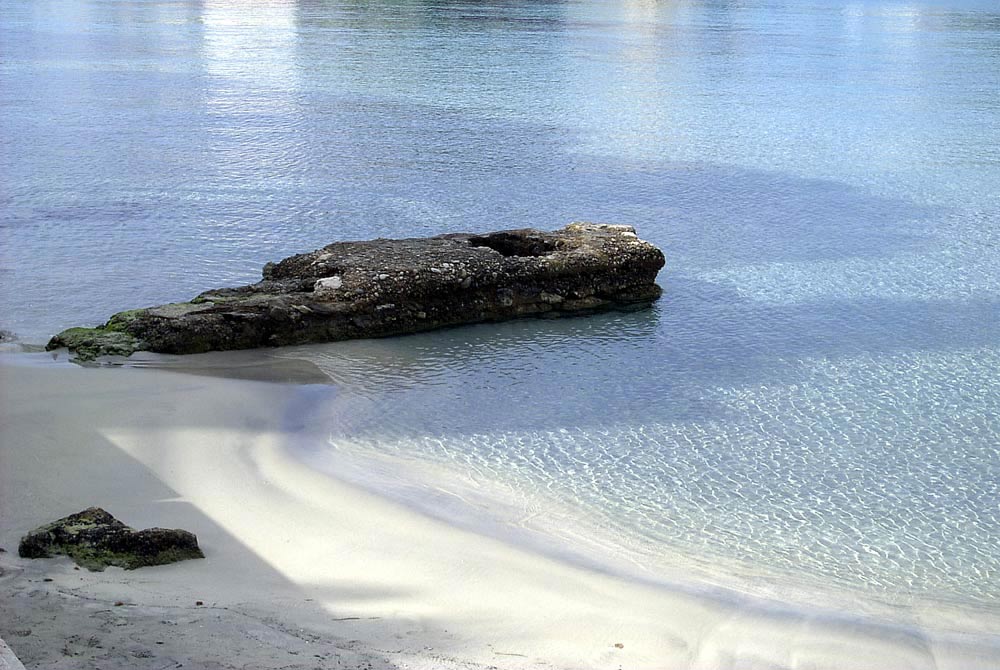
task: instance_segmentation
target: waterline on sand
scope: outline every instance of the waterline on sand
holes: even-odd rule
[[[82,573],[42,561],[24,562],[3,554],[4,568],[31,571],[29,582],[0,580],[12,616],[37,622],[26,662],[41,661],[49,646],[34,640],[63,640],[72,633],[57,627],[82,625],[76,616],[52,617],[53,600],[27,597],[23,583],[36,590],[46,570],[54,570],[53,589],[71,587],[75,597],[132,603],[133,635],[150,637],[163,618],[157,609],[210,599],[216,608],[212,626],[221,626],[238,612],[259,612],[282,630],[308,630],[317,643],[379,656],[373,667],[476,668],[510,660],[499,654],[522,654],[523,667],[598,668],[718,668],[743,659],[769,669],[809,664],[816,668],[991,668],[1000,656],[994,637],[974,633],[979,625],[955,618],[945,631],[925,625],[931,613],[913,609],[905,623],[818,608],[804,612],[779,601],[741,596],[721,598],[719,588],[696,577],[658,584],[628,578],[514,541],[437,518],[386,490],[376,492],[353,484],[350,469],[339,465],[333,477],[301,462],[303,446],[328,451],[326,437],[295,421],[311,393],[314,408],[342,388],[274,384],[137,369],[84,369],[34,366],[3,366],[0,498],[5,514],[0,542],[9,546],[24,531],[93,500],[138,526],[179,525],[196,532],[208,558],[144,572],[140,583],[131,572]],[[565,532],[559,541],[570,542],[575,526],[556,508],[539,508],[521,527],[552,517]],[[464,493],[446,473],[432,469],[426,481],[447,497]],[[480,486],[483,496],[465,498],[496,519],[490,487]],[[186,658],[202,662],[218,650],[185,649]],[[229,640],[245,622],[216,630],[218,639]],[[272,645],[259,649],[261,668],[271,661]],[[391,469],[401,463],[394,454],[384,459]],[[133,657],[117,667],[135,667]]]

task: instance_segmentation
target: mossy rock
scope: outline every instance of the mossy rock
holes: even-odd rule
[[[170,319],[186,316],[190,314],[207,311],[212,308],[213,302],[205,302],[197,303],[192,301],[186,302],[171,303],[141,310],[134,310],[151,316]]]
[[[78,361],[88,361],[93,360],[102,355],[115,355],[128,356],[141,348],[141,342],[129,333],[102,327],[93,328],[77,327],[65,330],[51,338],[45,347],[48,351],[66,347],[75,353]]]
[[[204,558],[195,535],[185,530],[154,528],[137,531],[129,527],[101,508],[93,507],[37,528],[22,538],[19,547],[19,555],[24,558],[45,558],[60,554],[67,555],[79,565],[93,571],[102,571],[108,566],[118,566],[128,570],[146,566],[166,564],[193,558]]]
[[[248,286],[208,289],[189,301],[115,313],[102,327],[69,329],[53,338],[47,348],[68,347],[82,363],[107,354],[127,356],[140,349],[174,355],[396,335],[455,325],[535,316],[572,315],[639,304],[647,306],[661,294],[654,281],[665,261],[662,251],[638,238],[630,226],[576,223],[552,232],[529,229],[504,230],[483,234],[456,233],[426,238],[338,242],[264,266],[262,280]]]
[[[145,309],[133,309],[120,312],[112,316],[105,325],[103,329],[107,331],[126,332],[129,325],[139,317],[149,311]]]

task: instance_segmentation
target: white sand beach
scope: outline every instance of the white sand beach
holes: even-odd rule
[[[14,365],[0,362],[0,548],[0,633],[28,668],[487,668],[699,668],[930,668],[966,670],[998,668],[997,646],[956,633],[925,634],[916,629],[866,625],[850,618],[793,616],[779,607],[745,607],[636,583],[561,562],[431,518],[309,468],[287,455],[281,417],[288,395],[286,385],[133,369],[90,369],[52,364]],[[65,558],[29,561],[17,557],[18,538],[39,525],[96,504],[134,527],[183,527],[197,534],[207,559],[131,571],[87,572]]]

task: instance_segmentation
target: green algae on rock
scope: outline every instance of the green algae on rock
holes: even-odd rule
[[[50,339],[46,346],[47,350],[62,348],[67,348],[75,353],[77,360],[82,361],[92,360],[101,355],[116,355],[127,356],[143,348],[142,343],[127,332],[110,327],[110,322],[104,326],[92,328],[76,327],[65,330]]]
[[[45,558],[60,554],[67,555],[79,565],[93,571],[102,571],[108,566],[116,566],[128,569],[171,563],[184,560],[204,557],[195,535],[185,530],[154,528],[137,531],[129,527],[101,508],[93,507],[37,528],[22,538],[19,547],[19,555],[24,558]]]
[[[461,233],[426,238],[341,242],[265,265],[262,281],[249,286],[209,290],[187,302],[120,312],[98,328],[72,328],[52,337],[46,349],[69,348],[79,360],[90,360],[105,354],[126,356],[138,350],[177,354],[334,341],[405,334],[457,325],[532,316],[565,316],[621,307],[648,305],[662,294],[654,279],[665,262],[661,250],[639,238],[630,226],[574,223],[552,233],[527,228],[476,235]]]

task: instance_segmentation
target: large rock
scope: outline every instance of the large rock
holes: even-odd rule
[[[71,328],[50,339],[47,349],[69,347],[82,360],[105,354],[127,355],[139,349],[178,354],[396,335],[467,323],[494,321],[532,315],[565,315],[651,302],[662,293],[654,281],[665,260],[661,250],[639,239],[632,227],[576,223],[554,232],[525,229],[483,234],[452,234],[429,238],[335,243],[309,253],[293,256],[264,267],[263,280],[250,286],[206,291],[191,301],[118,313],[99,328]]]
[[[195,535],[185,530],[153,528],[137,531],[129,527],[101,508],[93,507],[38,528],[22,538],[19,547],[19,555],[24,558],[44,558],[59,554],[66,554],[79,565],[93,571],[101,571],[108,566],[117,566],[127,569],[164,564],[195,558],[204,558]]]

